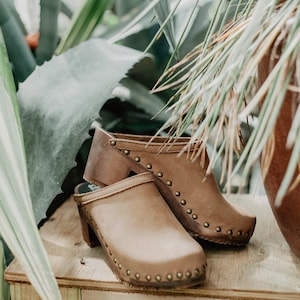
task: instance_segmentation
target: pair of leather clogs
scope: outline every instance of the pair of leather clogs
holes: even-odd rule
[[[96,128],[84,175],[86,182],[76,187],[74,197],[78,205],[84,239],[91,247],[101,244],[113,271],[122,282],[130,285],[153,288],[189,287],[203,282],[205,278],[206,260],[202,247],[193,237],[220,244],[233,245],[246,245],[253,233],[256,221],[255,217],[229,204],[220,193],[213,175],[206,175],[206,166],[201,165],[200,158],[192,159],[192,153],[196,153],[199,148],[197,143],[184,150],[189,140],[185,138],[167,139],[169,138],[106,133],[103,129]]]

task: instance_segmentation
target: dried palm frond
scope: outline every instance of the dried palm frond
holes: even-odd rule
[[[207,34],[207,38],[182,60],[165,73],[154,90],[159,91],[173,88],[177,90],[170,100],[168,110],[172,111],[172,116],[162,129],[171,128],[170,135],[180,135],[186,131],[191,132],[191,141],[201,140],[204,148],[208,139],[214,138],[213,152],[207,173],[211,171],[218,157],[223,156],[223,174],[227,174],[228,181],[226,185],[230,186],[230,178],[243,166],[245,175],[249,172],[252,166],[261,156],[263,149],[265,153],[264,157],[270,158],[272,147],[265,147],[271,136],[287,90],[299,91],[299,86],[291,85],[291,79],[294,74],[300,81],[299,63],[300,59],[300,0],[283,1],[273,0],[260,0],[256,1],[248,1],[241,13],[237,14],[231,22],[222,26],[216,32]],[[300,146],[300,114],[299,97],[297,97],[295,105],[296,112],[288,138],[287,146],[293,149],[289,165],[278,194],[278,203],[291,186],[296,184],[291,182],[296,169],[299,168]],[[264,57],[272,49],[271,55],[277,63],[270,68],[268,76],[264,82],[259,86],[257,82],[257,67]],[[256,123],[246,144],[241,139],[240,125],[251,121],[255,113]],[[217,13],[211,28],[217,29],[217,24],[222,23]],[[239,155],[238,164],[232,165],[234,155]],[[220,6],[229,5],[227,0],[220,0]],[[280,44],[280,52],[279,58],[276,51]]]

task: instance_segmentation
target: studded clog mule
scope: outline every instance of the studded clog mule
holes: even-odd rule
[[[206,175],[206,166],[201,166],[200,158],[190,159],[190,153],[198,150],[199,144],[190,145],[189,150],[182,152],[188,141],[188,138],[177,138],[173,142],[163,137],[155,137],[119,134],[110,134],[100,128],[96,128],[89,156],[85,170],[84,177],[87,181],[100,185],[108,185],[123,179],[134,173],[138,174],[147,171],[153,174],[156,184],[164,198],[175,215],[188,232],[194,237],[220,244],[235,245],[243,245],[247,244],[254,231],[256,220],[254,216],[232,205],[224,199],[217,186],[213,175]],[[206,165],[209,160],[206,156]]]
[[[192,286],[203,282],[205,278],[206,259],[202,248],[185,230],[162,198],[155,185],[153,176],[149,173],[141,173],[105,187],[96,189],[88,183],[81,184],[75,188],[74,200],[77,202],[81,219],[83,235],[86,242],[92,247],[101,243],[110,266],[118,278],[125,284],[151,288],[175,288]]]

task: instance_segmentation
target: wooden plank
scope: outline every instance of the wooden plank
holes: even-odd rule
[[[14,300],[41,300],[41,299],[36,292],[32,286],[28,283],[22,283],[16,282],[10,285],[11,299]],[[80,289],[76,288],[72,288],[62,287],[61,286],[60,291],[63,300],[81,300],[81,293]]]
[[[292,294],[288,293],[267,293],[248,291],[217,291],[213,294],[210,292],[208,293],[204,291],[200,294],[193,295],[188,293],[179,295],[180,294],[167,293],[169,294],[163,294],[134,293],[110,291],[83,290],[82,290],[82,300],[96,300],[100,299],[104,300],[171,300],[175,299],[182,300],[218,300],[222,299],[231,300],[253,300],[251,299],[260,300],[299,300],[299,295]]]
[[[97,292],[93,291],[112,291],[120,294],[146,294],[155,296],[172,297],[200,299],[300,299],[300,259],[292,253],[281,234],[272,214],[266,198],[262,196],[240,195],[230,195],[226,196],[231,202],[239,204],[249,211],[257,214],[257,224],[255,232],[248,246],[244,247],[220,247],[202,244],[207,256],[208,266],[206,283],[196,288],[161,291],[153,291],[135,288],[130,288],[118,282],[108,265],[101,247],[89,248],[82,239],[79,216],[74,201],[70,199],[64,203],[62,207],[58,209],[51,219],[41,228],[40,233],[49,256],[50,262],[59,285],[63,287],[75,287],[83,290],[88,296]],[[28,282],[16,260],[6,270],[5,278],[12,283],[19,282]]]

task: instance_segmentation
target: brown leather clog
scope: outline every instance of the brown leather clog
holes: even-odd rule
[[[86,188],[90,183],[84,183],[76,187],[73,199],[77,202],[81,219],[84,240],[91,246],[95,246],[101,243],[110,266],[118,278],[125,284],[151,288],[171,288],[192,286],[203,282],[205,278],[206,260],[203,250],[199,244],[189,235],[178,221],[161,196],[155,185],[153,176],[149,173],[141,173],[105,187],[86,193]]]

